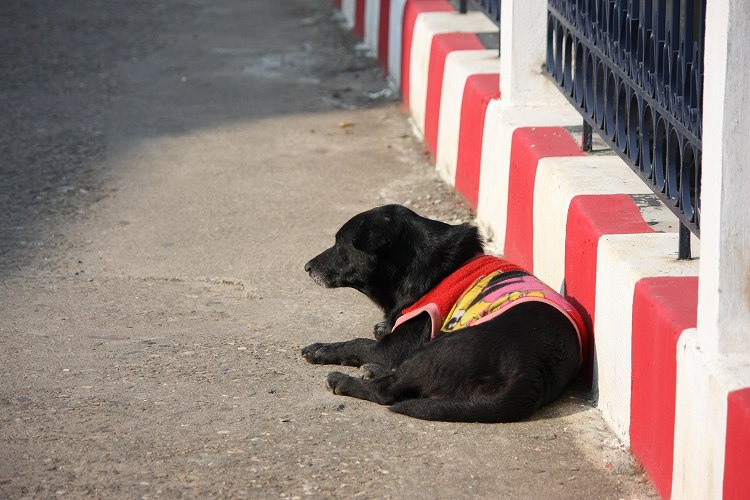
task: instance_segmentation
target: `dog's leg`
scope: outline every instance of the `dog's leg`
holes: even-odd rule
[[[412,320],[402,325],[396,334],[388,334],[378,341],[373,339],[359,338],[344,342],[328,343],[316,343],[303,348],[302,355],[310,362],[316,364],[338,364],[358,367],[366,363],[376,363],[387,369],[396,368],[415,350],[428,341],[431,332],[429,318],[419,318]]]
[[[333,372],[328,375],[326,385],[334,394],[339,395],[348,396],[371,401],[384,405],[389,405],[396,402],[399,391],[394,391],[396,376],[392,373],[379,378],[370,380],[357,378],[338,372]]]
[[[303,348],[302,354],[305,359],[311,363],[318,364],[336,364],[359,367],[363,364],[371,361],[372,353],[376,343],[373,339],[358,338],[346,342],[326,343],[315,343]]]
[[[519,421],[528,417],[539,407],[538,396],[538,389],[533,382],[521,379],[510,381],[506,387],[499,388],[492,394],[487,394],[483,391],[477,390],[467,398],[454,398],[450,397],[410,399],[395,403],[389,410],[398,413],[425,420],[449,421],[454,422],[481,422],[490,423]]]

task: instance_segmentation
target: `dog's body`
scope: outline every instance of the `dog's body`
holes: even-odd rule
[[[313,344],[303,349],[303,356],[312,363],[360,366],[372,379],[362,379],[335,372],[328,375],[327,384],[334,393],[373,401],[391,406],[392,411],[428,420],[492,422],[514,421],[528,417],[533,411],[557,398],[574,377],[581,360],[581,332],[569,316],[547,303],[534,300],[516,304],[503,313],[454,333],[434,332],[431,315],[417,314],[404,321],[399,319],[405,310],[466,264],[482,254],[482,244],[475,227],[467,224],[454,226],[423,218],[402,206],[390,205],[364,212],[350,219],[337,233],[335,245],[307,263],[304,268],[318,284],[329,287],[350,287],[361,291],[383,309],[386,319],[374,327],[376,340],[363,338],[329,344]],[[523,271],[513,271],[508,277],[529,276]]]

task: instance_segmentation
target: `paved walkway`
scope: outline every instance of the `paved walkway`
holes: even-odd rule
[[[371,403],[333,396],[323,388],[328,367],[307,365],[298,348],[313,341],[335,341],[368,334],[378,318],[376,309],[355,291],[319,289],[302,272],[303,262],[330,244],[336,228],[354,213],[387,202],[408,202],[422,213],[451,221],[470,217],[459,201],[434,177],[395,102],[382,95],[386,86],[375,63],[356,54],[353,41],[338,28],[328,1],[192,0],[169,2],[5,2],[0,13],[0,307],[0,496],[190,497],[537,498],[644,498],[654,493],[582,394],[574,391],[527,423],[500,425],[432,423],[408,419]]]

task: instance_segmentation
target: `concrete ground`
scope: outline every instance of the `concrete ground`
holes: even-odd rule
[[[655,492],[579,389],[526,422],[501,425],[430,423],[394,414],[372,403],[333,396],[323,385],[330,367],[308,365],[298,353],[304,344],[369,335],[379,313],[356,291],[318,289],[301,269],[306,260],[330,244],[336,228],[356,212],[387,202],[406,202],[424,214],[452,221],[471,217],[462,203],[437,180],[406,122],[373,61],[357,53],[354,41],[339,27],[328,0],[232,0],[28,2],[10,0],[0,10],[0,497],[161,497],[564,498],[645,498]]]

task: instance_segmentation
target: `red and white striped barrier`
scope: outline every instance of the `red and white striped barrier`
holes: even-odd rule
[[[667,499],[671,496],[672,471],[674,443],[676,384],[677,365],[676,360],[677,343],[683,331],[696,325],[696,318],[698,294],[698,278],[694,277],[650,277],[639,280],[635,286],[633,305],[632,372],[632,393],[630,413],[630,444],[633,452],[649,472],[660,494]]]
[[[628,444],[651,476],[660,494],[666,498],[748,498],[750,461],[750,360],[710,358],[700,352],[701,338],[694,328],[697,323],[699,260],[676,260],[678,222],[636,174],[616,156],[587,156],[580,150],[567,129],[582,125],[581,116],[560,96],[550,95],[545,105],[507,103],[500,94],[501,66],[496,50],[484,48],[477,34],[497,31],[495,25],[478,13],[458,15],[446,0],[342,0],[341,8],[354,31],[361,25],[364,40],[401,93],[419,134],[434,157],[438,173],[473,205],[494,249],[564,292],[594,333],[595,344],[586,366],[601,413],[624,444]],[[516,63],[502,65],[512,71]]]
[[[472,118],[484,122],[484,115],[475,115],[469,118],[464,111],[464,98],[467,82],[472,75],[495,75],[499,80],[499,73],[497,69],[497,53],[492,50],[457,50],[449,53],[446,58],[443,75],[440,79],[441,92],[438,112],[429,114],[433,121],[426,125],[426,130],[437,128],[437,136],[429,138],[435,142],[435,151],[436,167],[441,176],[450,184],[455,186],[457,181],[457,172],[460,132],[460,126],[462,122]],[[433,80],[439,80],[436,75]],[[436,127],[434,121],[438,121]]]
[[[415,18],[409,58],[408,77],[402,83],[404,101],[408,102],[410,111],[418,129],[423,133],[425,125],[425,111],[427,91],[429,82],[437,78],[442,80],[442,75],[437,75],[430,69],[431,54],[434,48],[433,40],[435,36],[445,33],[477,33],[497,30],[496,26],[483,14],[477,12],[473,12],[462,15],[454,12],[451,7],[451,12],[435,11],[419,11]]]

